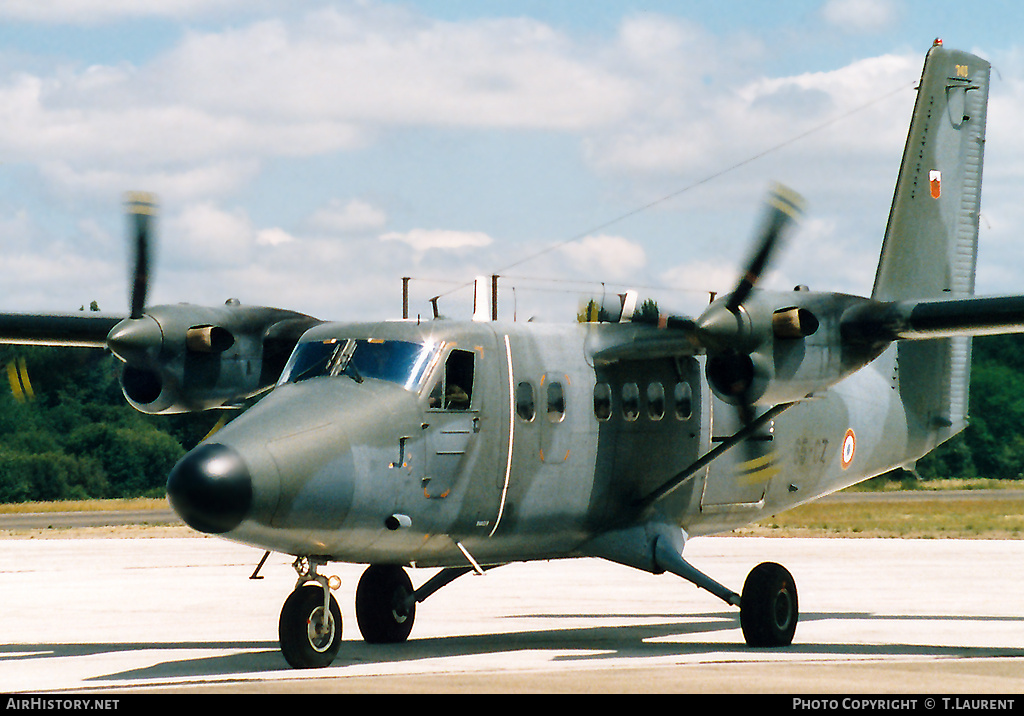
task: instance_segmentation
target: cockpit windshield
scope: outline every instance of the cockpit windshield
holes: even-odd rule
[[[326,340],[302,343],[297,346],[282,373],[279,384],[299,382],[317,377],[346,375],[359,383],[368,378],[378,379],[396,383],[411,391],[418,390],[438,346],[431,343],[418,343],[396,340],[331,338]]]

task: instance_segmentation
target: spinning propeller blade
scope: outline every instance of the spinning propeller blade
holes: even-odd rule
[[[131,272],[130,317],[134,319],[142,317],[145,307],[151,270],[151,230],[156,211],[155,196],[144,193],[130,193],[126,199],[133,261]]]
[[[748,323],[741,314],[741,308],[748,299],[788,233],[789,228],[801,213],[803,201],[798,194],[780,185],[775,185],[770,193],[758,240],[734,291],[723,299],[712,303],[694,323],[698,343],[711,355],[720,355],[724,360],[726,353],[745,356],[766,337],[752,334]]]
[[[159,350],[162,340],[159,326],[152,320],[143,320],[151,272],[152,254],[152,226],[156,211],[156,201],[153,195],[141,192],[133,192],[126,195],[126,204],[131,255],[130,282],[131,286],[129,296],[130,316],[116,325],[107,336],[106,344],[109,350],[126,363],[143,364],[153,350]]]
[[[803,200],[800,195],[784,186],[776,184],[772,189],[767,202],[759,241],[736,288],[729,297],[726,307],[733,312],[746,301],[752,289],[756,286],[780,245],[780,241],[786,238],[787,230],[802,214]]]

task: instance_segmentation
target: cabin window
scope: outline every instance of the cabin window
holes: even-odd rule
[[[651,420],[657,421],[663,419],[665,412],[665,391],[661,382],[651,382],[647,388],[647,403],[648,415]]]
[[[532,422],[536,414],[535,388],[531,382],[519,382],[516,388],[516,411],[518,416],[523,420],[527,422]]]
[[[674,409],[675,417],[680,420],[688,420],[692,414],[692,389],[689,383],[685,382],[680,382],[675,385],[674,392]]]
[[[547,390],[547,412],[548,420],[553,423],[561,422],[564,418],[565,412],[565,397],[562,383],[556,381],[548,383]]]
[[[622,388],[622,403],[623,417],[628,421],[635,421],[639,416],[639,389],[636,383],[625,383]]]
[[[594,409],[595,415],[599,421],[606,421],[610,419],[612,411],[612,393],[610,385],[606,383],[597,383],[594,388]]]

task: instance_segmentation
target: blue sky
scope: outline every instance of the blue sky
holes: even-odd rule
[[[124,311],[128,293],[122,197],[127,190],[152,190],[161,201],[159,261],[149,302],[218,304],[230,297],[340,320],[395,318],[401,314],[401,277],[411,276],[413,314],[429,314],[429,298],[440,293],[444,314],[468,318],[472,277],[499,272],[502,318],[570,320],[581,297],[634,287],[667,308],[696,314],[712,291],[729,291],[747,249],[765,189],[780,180],[807,197],[807,214],[767,285],[869,292],[923,57],[933,39],[983,55],[994,64],[988,129],[978,293],[1023,291],[1024,141],[1015,129],[1024,106],[1024,53],[1018,36],[1024,13],[1016,3],[879,0],[690,3],[670,2],[436,0],[327,2],[319,0],[0,0],[0,310],[68,311],[95,300],[108,312]]]

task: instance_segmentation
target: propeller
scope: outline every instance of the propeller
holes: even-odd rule
[[[788,236],[789,230],[802,213],[803,199],[795,192],[777,183],[772,187],[767,200],[758,238],[735,289],[723,298],[713,303],[696,321],[694,326],[699,342],[711,353],[734,351],[745,354],[754,349],[764,338],[753,331],[749,321],[744,317],[742,309],[783,242]]]
[[[736,288],[728,298],[726,306],[730,311],[734,311],[745,302],[779,247],[780,241],[786,237],[788,228],[802,215],[803,199],[799,194],[780,184],[775,184],[770,192],[762,224],[761,237]]]
[[[803,200],[801,195],[777,183],[770,190],[757,239],[736,287],[731,293],[710,305],[695,323],[695,333],[708,352],[706,367],[708,379],[721,398],[734,406],[738,422],[736,434],[747,433],[742,449],[745,456],[740,466],[746,479],[768,479],[776,470],[773,453],[764,441],[771,438],[755,434],[754,426],[762,424],[755,403],[767,386],[772,370],[766,363],[774,359],[758,350],[773,335],[773,323],[752,318],[744,308],[771,262],[782,246],[795,222],[802,214]]]
[[[771,325],[755,325],[744,307],[802,211],[803,199],[795,192],[777,183],[770,191],[756,242],[735,289],[724,297],[712,303],[690,327],[697,343],[708,353],[707,371],[709,380],[721,395],[735,404],[748,404],[758,396],[751,394],[759,374],[758,357],[753,352],[771,336]]]
[[[154,195],[140,192],[128,193],[126,200],[128,215],[130,237],[132,241],[133,263],[132,268],[130,302],[130,317],[134,319],[142,317],[148,291],[151,269],[151,236],[152,224],[156,214],[156,204]]]
[[[153,225],[157,208],[155,196],[144,192],[131,192],[126,195],[125,202],[127,213],[131,258],[129,303],[130,307],[130,317],[116,325],[107,336],[107,347],[126,364],[142,364],[153,349],[159,350],[163,337],[159,325],[144,315],[151,273]]]

